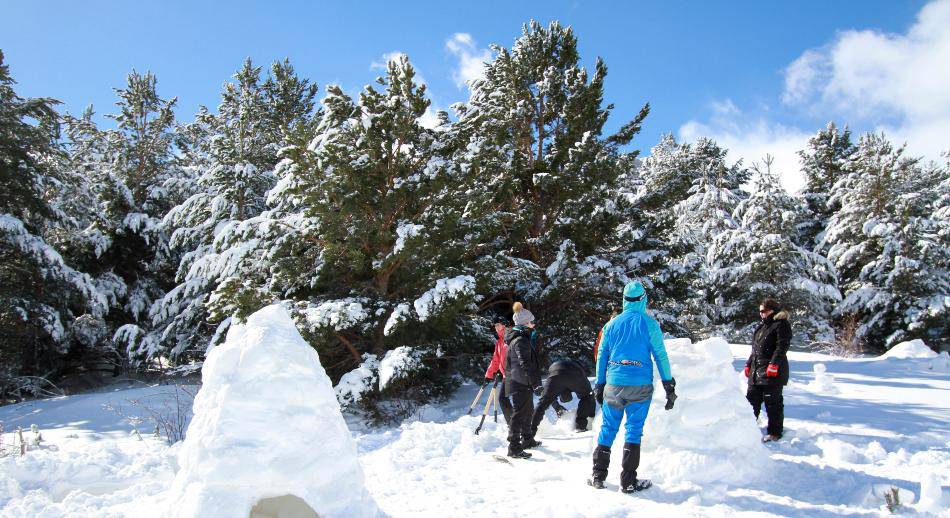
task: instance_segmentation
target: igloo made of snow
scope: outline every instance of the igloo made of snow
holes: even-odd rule
[[[271,305],[251,315],[245,324],[232,326],[224,343],[210,350],[202,370],[202,386],[194,401],[194,414],[179,454],[179,469],[170,492],[166,515],[179,517],[344,517],[379,516],[378,507],[366,490],[355,444],[345,423],[330,380],[321,365],[316,351],[304,341],[287,311],[279,305]]]
[[[751,407],[745,397],[744,378],[733,365],[733,356],[729,345],[723,338],[713,338],[694,343],[687,339],[671,339],[665,341],[678,397],[672,410],[665,411],[666,397],[660,379],[656,375],[654,395],[645,425],[642,439],[641,476],[665,483],[692,483],[706,487],[742,484],[762,475],[768,468],[770,461],[767,449],[761,443],[762,434],[758,428]],[[612,449],[611,467],[608,477],[620,475],[624,429],[622,425]],[[594,446],[598,436],[595,429]],[[601,422],[598,414],[597,429]]]

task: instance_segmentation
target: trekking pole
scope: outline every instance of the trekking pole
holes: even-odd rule
[[[498,408],[500,401],[500,396],[501,392],[499,389],[495,394],[495,398],[493,399],[494,417],[494,422],[497,423],[498,421]]]
[[[489,412],[489,408],[492,402],[495,397],[496,392],[497,382],[495,382],[490,392],[489,397],[484,408],[482,417],[479,424],[474,431],[475,435],[478,435]]]
[[[474,399],[469,408],[466,415],[471,415],[472,410],[473,410],[480,398],[484,390],[487,385],[487,383],[483,383],[477,394]]]

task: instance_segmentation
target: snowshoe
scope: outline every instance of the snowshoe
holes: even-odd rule
[[[591,478],[586,481],[588,485],[597,489],[603,489],[605,486],[604,481],[600,479],[595,478]]]
[[[769,434],[771,435],[766,435],[762,438],[762,442],[764,443],[775,442],[781,440],[781,436],[773,435]]]
[[[524,449],[528,449],[536,447],[542,445],[541,441],[536,440],[533,438],[523,441],[523,447]]]
[[[653,483],[649,480],[641,479],[632,484],[625,486],[620,486],[620,492],[627,494],[642,491],[651,487]]]

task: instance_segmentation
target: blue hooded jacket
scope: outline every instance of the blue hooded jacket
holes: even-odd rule
[[[624,289],[623,311],[605,325],[596,363],[596,383],[623,386],[653,385],[653,363],[655,359],[661,379],[665,381],[672,379],[670,365],[663,341],[663,334],[656,320],[646,313],[647,297],[641,282],[629,282]]]

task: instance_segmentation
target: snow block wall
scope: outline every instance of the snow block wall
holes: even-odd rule
[[[180,467],[171,490],[165,515],[180,517],[211,517],[284,516],[359,517],[380,515],[376,504],[366,490],[356,448],[342,416],[335,393],[314,349],[304,342],[286,309],[274,304],[253,314],[245,324],[231,327],[225,343],[211,350],[203,366],[202,387],[194,401],[194,416],[179,454]]]
[[[770,463],[768,452],[761,442],[762,436],[745,396],[740,374],[735,370],[729,344],[721,338],[713,338],[693,344],[689,339],[674,339],[665,341],[678,396],[673,410],[664,411],[665,395],[659,376],[655,375],[655,393],[644,429],[640,472],[643,477],[666,483],[695,483],[711,490],[714,484],[744,484],[765,473]],[[622,454],[622,428],[613,450],[611,464],[618,477]]]

